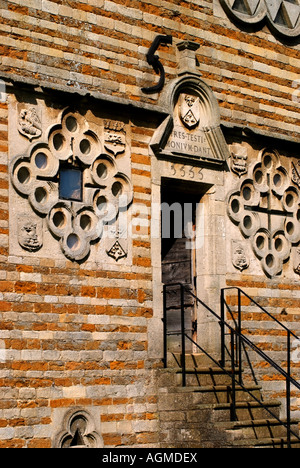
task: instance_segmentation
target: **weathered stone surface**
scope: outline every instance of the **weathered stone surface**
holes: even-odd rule
[[[188,248],[193,250],[193,277],[198,297],[219,314],[221,287],[240,287],[299,336],[300,332],[299,239],[300,176],[299,155],[300,130],[299,111],[299,44],[278,40],[268,28],[248,31],[231,22],[218,1],[125,1],[84,0],[65,6],[54,0],[0,0],[0,329],[0,447],[46,448],[69,443],[90,442],[96,446],[203,447],[230,445],[235,441],[215,426],[229,414],[227,408],[211,413],[211,395],[179,391],[181,375],[163,370],[163,319],[161,248],[161,193],[175,196],[191,194],[198,199]],[[286,364],[286,335],[246,297],[242,297],[243,332],[280,364]],[[196,340],[218,360],[220,345],[219,323],[206,309],[198,304],[193,319],[198,328]],[[158,78],[145,57],[157,35],[172,34],[173,44],[156,51],[166,74],[165,87],[161,94],[146,95],[141,88],[153,85]],[[266,397],[284,400],[284,383],[271,370],[251,355]],[[61,162],[79,170],[82,192],[61,193],[58,189],[63,173],[57,169]],[[106,212],[106,202],[117,199],[124,192],[131,195],[115,213]],[[210,376],[188,374],[188,385],[211,385]],[[292,372],[297,378],[299,367],[298,341],[292,344]],[[273,21],[289,20],[299,7],[278,1],[289,12]],[[235,289],[227,293],[227,303],[236,315],[238,302]],[[292,396],[293,413],[299,417],[299,394],[295,391]],[[99,217],[106,218],[104,226],[97,226]],[[73,430],[78,422],[80,434]],[[224,375],[217,383],[224,384]]]

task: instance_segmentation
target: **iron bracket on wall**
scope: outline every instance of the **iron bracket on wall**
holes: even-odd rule
[[[172,36],[168,35],[160,35],[155,38],[147,54],[147,60],[148,64],[152,66],[156,74],[159,74],[160,76],[159,82],[155,86],[151,87],[142,88],[142,92],[146,94],[152,94],[160,92],[163,88],[165,83],[165,71],[163,66],[159,59],[159,55],[155,55],[155,53],[161,44],[168,45],[173,44],[173,40]]]

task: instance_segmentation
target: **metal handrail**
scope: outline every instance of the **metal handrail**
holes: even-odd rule
[[[167,330],[167,287],[180,287],[181,307],[181,329],[179,333],[173,331],[172,334],[181,334],[182,352],[182,385],[186,387],[186,370],[185,339],[187,338],[227,374],[232,376],[232,392],[231,415],[232,420],[236,420],[236,382],[246,391],[279,422],[287,429],[287,446],[291,449],[291,435],[294,435],[300,442],[300,437],[291,428],[291,396],[290,394],[291,384],[300,390],[300,385],[291,375],[291,361],[290,357],[291,347],[291,335],[300,341],[296,335],[274,317],[247,294],[239,288],[223,288],[221,291],[221,317],[216,313],[206,304],[187,288],[187,284],[179,283],[175,283],[165,284],[163,288],[164,308],[164,364],[167,368],[167,336],[170,334]],[[247,389],[243,384],[242,379],[242,344],[247,345],[258,354],[284,377],[286,381],[286,392],[287,424],[279,418]],[[272,359],[246,337],[242,334],[241,319],[241,294],[244,294],[248,298],[272,319],[280,325],[287,333],[287,372]],[[221,360],[217,361],[210,355],[197,343],[185,333],[184,300],[184,294],[186,290],[194,299],[208,310],[214,317],[218,319],[221,330]],[[228,324],[225,318],[225,304],[229,311],[230,309],[225,300],[225,290],[235,289],[238,290],[238,322],[235,322],[235,328]],[[231,349],[231,369],[230,374],[225,368],[225,332],[226,328],[229,330],[231,341],[230,345]],[[238,371],[238,382],[234,377]]]
[[[237,287],[226,287],[228,288],[224,288],[220,291],[235,290],[236,290],[242,294],[246,297],[254,304],[259,308],[275,322],[281,326],[281,328],[286,329],[284,330],[288,332],[293,336],[300,341],[300,338],[296,335],[284,325],[270,313],[262,306],[251,297],[244,291],[241,288]]]
[[[227,288],[223,288],[221,292],[221,317],[224,322],[225,320],[225,315],[224,304],[232,315],[232,311],[225,300],[225,291],[232,290],[237,290],[238,296],[238,323],[237,330],[239,333],[238,343],[237,344],[239,356],[239,364],[241,369],[241,344],[245,343],[249,346],[284,377],[286,382],[286,403],[287,425],[288,446],[290,447],[291,423],[291,384],[300,390],[300,385],[291,375],[291,337],[300,341],[298,337],[264,308],[259,304],[239,287],[231,287]],[[242,315],[241,297],[242,295],[246,297],[265,314],[278,325],[287,333],[287,372],[273,360],[263,352],[247,338],[241,333]],[[221,333],[224,334],[224,327],[221,326]],[[225,351],[223,349],[222,354],[222,358],[223,360]],[[224,344],[225,337],[221,340]]]

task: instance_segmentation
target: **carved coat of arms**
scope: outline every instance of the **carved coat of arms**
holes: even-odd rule
[[[293,161],[292,163],[292,180],[300,189],[300,161],[298,161],[295,165]]]
[[[105,130],[104,137],[105,142],[104,143],[105,148],[110,152],[114,154],[115,158],[119,154],[125,153],[126,143],[126,136],[125,125],[123,122],[119,122],[105,121],[104,126]]]
[[[111,250],[107,250],[107,255],[113,258],[117,261],[123,258],[127,257],[127,254],[121,245],[118,239],[114,244],[110,249]]]
[[[185,94],[181,94],[180,99],[180,117],[183,123],[187,128],[191,129],[195,127],[199,124],[200,120],[200,102],[199,97]]]
[[[43,240],[42,221],[40,220],[36,220],[28,219],[28,216],[21,216],[18,220],[18,241],[21,247],[26,250],[32,252],[36,252],[41,248],[43,244]]]
[[[294,252],[294,270],[296,274],[300,275],[300,247],[297,247]]]
[[[240,242],[232,240],[232,262],[235,268],[236,268],[241,271],[242,271],[248,268],[250,263],[248,258],[247,257],[244,247]]]
[[[31,141],[32,139],[40,137],[42,134],[42,127],[41,122],[34,107],[27,109],[22,109],[19,116],[18,129],[20,133]]]
[[[247,148],[242,146],[238,144],[234,144],[230,146],[230,147],[232,159],[231,160],[231,167],[232,171],[238,175],[240,177],[244,174],[246,174],[248,170],[248,155]]]

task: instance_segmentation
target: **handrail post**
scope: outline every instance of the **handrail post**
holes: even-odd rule
[[[242,384],[242,342],[240,336],[242,332],[242,319],[241,314],[242,316],[241,305],[241,291],[242,290],[238,289],[238,328],[237,332],[238,332],[237,336],[237,340],[238,348],[237,346],[238,359],[239,379],[239,383]]]
[[[291,374],[291,333],[292,332],[288,331],[287,336],[287,373],[288,377],[286,379],[286,400],[287,422],[287,448],[291,448],[291,380],[290,382]]]
[[[232,400],[230,408],[230,415],[231,421],[236,421],[237,417],[236,416],[236,392],[235,371],[235,341],[234,332],[232,328],[230,332],[231,338],[231,358],[232,386]]]
[[[220,306],[221,318],[220,324],[221,332],[221,358],[220,363],[222,367],[225,367],[225,292],[223,288],[221,291],[221,302]]]
[[[163,286],[163,341],[164,339],[163,346],[163,356],[164,368],[167,368],[167,286],[165,283]]]
[[[182,386],[185,387],[186,385],[186,362],[185,341],[185,312],[184,308],[185,296],[185,289],[183,284],[180,285],[181,306],[181,339],[182,365]]]

